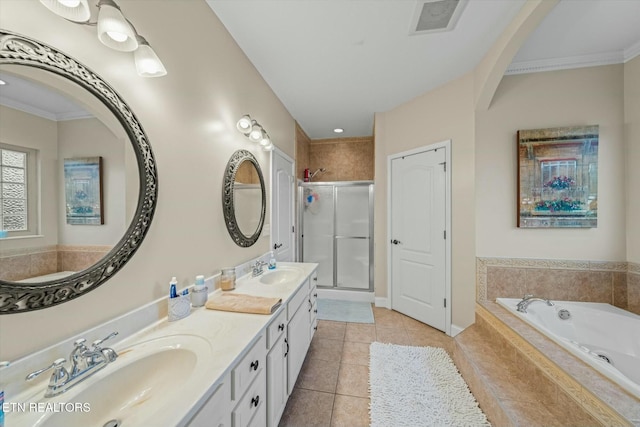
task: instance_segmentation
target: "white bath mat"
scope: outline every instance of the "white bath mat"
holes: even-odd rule
[[[412,426],[419,427],[434,426],[491,426],[484,415],[453,362],[444,349],[432,347],[413,347],[373,342],[370,347],[370,374],[369,378],[371,427]]]

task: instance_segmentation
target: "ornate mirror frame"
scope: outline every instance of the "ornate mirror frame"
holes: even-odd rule
[[[102,102],[114,115],[123,127],[132,144],[137,160],[139,175],[139,190],[137,207],[132,220],[124,235],[108,254],[90,268],[61,279],[33,284],[17,284],[12,282],[0,281],[0,314],[19,313],[46,308],[72,300],[98,287],[119,271],[134,254],[144,239],[152,220],[157,202],[158,182],[156,164],[147,136],[138,120],[128,105],[106,81],[82,64],[58,50],[39,41],[0,29],[0,64],[15,64],[38,68],[54,73],[75,83],[87,90]]]
[[[266,208],[266,194],[264,180],[262,172],[258,162],[251,152],[244,150],[237,150],[231,157],[226,166],[223,182],[222,201],[222,205],[225,222],[228,231],[232,239],[238,246],[245,247],[250,247],[257,241],[261,233],[264,223]],[[240,166],[245,161],[251,162],[256,169],[259,177],[262,195],[261,196],[261,212],[258,226],[253,235],[247,236],[241,231],[238,225],[235,213],[234,198],[234,185],[237,172]]]

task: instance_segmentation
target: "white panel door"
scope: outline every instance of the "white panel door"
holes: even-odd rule
[[[273,185],[272,196],[271,234],[272,238],[271,243],[277,261],[290,262],[294,261],[294,244],[295,238],[294,227],[294,195],[295,190],[293,170],[293,163],[278,152],[274,150],[272,160],[272,181]]]
[[[392,159],[391,164],[391,221],[390,240],[391,254],[392,308],[409,316],[444,331],[446,327],[446,255],[445,234],[446,196],[445,149],[441,148]]]

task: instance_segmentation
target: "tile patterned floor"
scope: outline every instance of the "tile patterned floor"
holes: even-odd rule
[[[369,346],[374,341],[404,345],[444,347],[450,354],[453,350],[453,339],[427,325],[394,311],[373,306],[375,324],[366,324],[329,321],[320,321],[295,387],[291,395],[280,423],[280,427],[310,427],[314,426],[347,427],[370,426],[368,386]]]

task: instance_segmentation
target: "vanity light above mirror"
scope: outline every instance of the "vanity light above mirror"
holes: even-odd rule
[[[87,0],[39,0],[45,7],[57,15],[71,22],[84,25],[97,26],[97,38],[106,46],[112,49],[123,52],[134,52],[134,59],[137,72],[141,77],[159,77],[168,74],[160,59],[144,37],[140,36],[131,22],[124,15],[114,0],[101,0],[97,3],[98,13],[96,22],[91,22],[91,11]]]
[[[274,147],[266,130],[255,120],[250,117],[250,115],[243,115],[238,121],[236,127],[238,131],[245,135],[248,139],[261,145],[264,151],[272,151]]]

